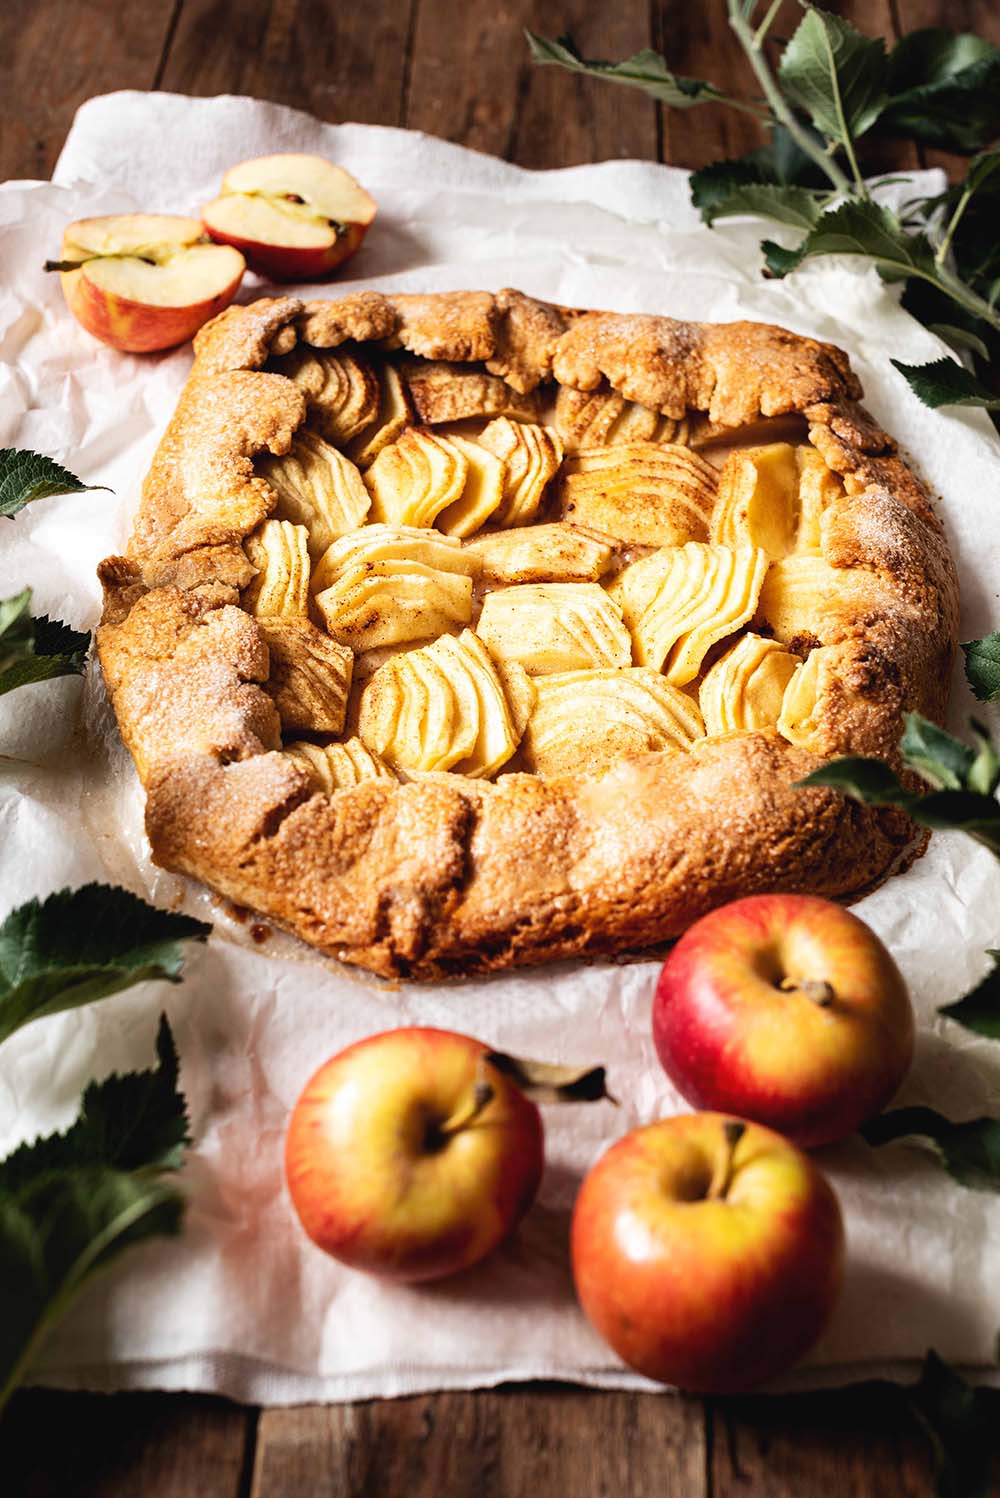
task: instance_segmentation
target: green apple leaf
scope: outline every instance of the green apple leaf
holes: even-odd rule
[[[965,656],[965,671],[966,677],[976,697],[981,701],[990,702],[1000,699],[1000,632],[994,632],[980,639],[962,643],[961,648]]]
[[[846,21],[811,5],[782,53],[778,75],[786,95],[809,116],[814,127],[825,137],[843,147],[872,127],[881,112],[886,99],[887,60],[883,40],[864,36]]]
[[[971,720],[975,748],[970,748],[917,714],[908,714],[901,747],[905,764],[939,788],[926,794],[904,787],[892,769],[878,758],[848,757],[832,760],[798,783],[803,786],[828,786],[867,804],[898,806],[918,824],[934,830],[962,830],[1000,857],[1000,804],[994,794],[1000,779],[1000,760],[983,725]]]
[[[0,516],[12,517],[33,500],[61,494],[99,489],[107,487],[86,484],[51,458],[28,450],[0,449]]]
[[[689,78],[674,73],[660,54],[650,49],[644,49],[618,63],[582,58],[569,36],[549,40],[526,29],[525,33],[533,62],[543,65],[555,64],[573,72],[639,89],[658,101],[676,108],[688,108],[697,104],[721,100],[728,97],[708,81]]]
[[[937,360],[920,365],[910,365],[893,358],[890,362],[905,378],[913,391],[924,404],[932,408],[952,405],[978,407],[988,410],[1000,410],[1000,395],[988,388],[961,364],[945,355]]]
[[[702,180],[692,179],[691,192],[693,205],[698,207],[704,221],[710,226],[719,219],[740,216],[756,216],[808,230],[814,226],[822,211],[820,198],[813,190],[800,186],[748,181],[741,183],[732,179],[727,183],[712,167],[696,175]]]
[[[903,1391],[909,1408],[930,1441],[938,1498],[990,1498],[995,1492],[992,1478],[996,1438],[998,1405],[996,1391],[971,1386],[931,1349],[927,1354],[919,1382]]]
[[[152,1070],[113,1077],[87,1087],[78,1118],[68,1130],[20,1146],[0,1164],[0,1408],[5,1402],[45,1332],[62,1314],[89,1278],[132,1244],[155,1235],[173,1235],[180,1230],[184,1208],[183,1197],[163,1176],[179,1169],[188,1137],[185,1103],[178,1086],[178,1059],[166,1018],[162,1018],[157,1038],[158,1065]]]
[[[0,1042],[31,1021],[104,998],[151,978],[179,982],[183,964],[181,941],[207,939],[210,926],[181,914],[156,909],[124,889],[94,883],[73,891],[63,889],[41,901],[34,899],[12,911],[0,925]]]
[[[882,275],[891,280],[920,274],[933,281],[937,278],[933,249],[924,233],[907,233],[889,209],[872,201],[850,199],[822,214],[803,241],[795,249],[786,249],[770,241],[762,245],[768,271],[774,276],[783,277],[811,257],[830,254],[862,256],[873,260]]]
[[[953,1123],[931,1108],[916,1106],[893,1110],[866,1124],[860,1132],[870,1145],[879,1146],[904,1138],[914,1137],[928,1141],[943,1165],[958,1183],[972,1189],[995,1192],[1000,1191],[1000,1119],[981,1117],[961,1123]]]
[[[968,776],[976,757],[974,750],[936,724],[918,714],[911,713],[906,716],[900,747],[905,763],[939,789],[961,790],[966,788]]]
[[[25,589],[19,594],[0,602],[0,695],[27,684],[83,672],[90,641],[90,632],[76,631],[61,622],[43,616],[35,618],[30,615],[31,589]]]
[[[1000,950],[990,948],[987,954],[993,961],[991,969],[977,985],[959,1000],[939,1008],[938,1013],[956,1021],[975,1033],[994,1039],[1000,1039]]]
[[[972,152],[984,147],[1000,133],[1000,48],[970,33],[954,33],[941,28],[923,28],[903,36],[889,55],[887,84],[889,99],[878,122],[880,131],[902,135],[949,151]]]

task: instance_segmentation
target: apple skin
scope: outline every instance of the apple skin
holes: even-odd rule
[[[670,1079],[692,1106],[730,1112],[779,1130],[804,1147],[814,1147],[846,1137],[885,1108],[911,1065],[914,1042],[913,1014],[903,978],[885,946],[863,922],[842,907],[814,896],[776,894],[747,897],[714,911],[693,925],[671,951],[661,970],[653,1005],[653,1036],[659,1058]],[[797,989],[784,991],[776,985],[783,979],[829,984],[833,1000],[824,1005]]]
[[[120,296],[96,285],[81,271],[61,272],[60,281],[68,308],[85,330],[104,343],[122,352],[139,353],[163,351],[186,343],[208,321],[231,304],[241,283],[242,272],[219,294],[189,306],[174,307],[151,304]]]
[[[495,1095],[477,1116],[436,1148],[427,1147],[429,1130],[449,1119],[472,1097],[486,1046],[467,1036],[434,1028],[410,1027],[381,1033],[356,1043],[328,1060],[307,1084],[293,1110],[286,1137],[285,1166],[290,1196],[307,1235],[344,1265],[394,1279],[415,1282],[451,1275],[485,1258],[514,1228],[536,1196],[543,1168],[543,1127],[538,1109],[509,1080],[487,1065],[484,1073]]]
[[[352,223],[328,246],[314,248],[276,245],[242,238],[231,232],[222,230],[203,220],[205,231],[214,242],[229,245],[241,252],[252,269],[262,276],[276,282],[309,282],[324,279],[356,253],[362,244],[370,224]]]
[[[575,1206],[570,1237],[573,1271],[579,1300],[594,1327],[626,1364],[649,1377],[701,1395],[748,1391],[789,1368],[809,1350],[827,1324],[842,1284],[845,1243],[841,1213],[832,1189],[807,1156],[776,1133],[749,1123],[734,1152],[731,1183],[724,1199],[706,1200],[707,1184],[727,1153],[724,1114],[705,1113],[665,1119],[631,1132],[610,1148],[585,1178]]]

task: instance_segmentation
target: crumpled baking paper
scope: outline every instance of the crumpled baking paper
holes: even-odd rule
[[[360,1398],[546,1377],[616,1388],[649,1387],[622,1367],[590,1330],[575,1302],[567,1262],[568,1215],[582,1173],[627,1128],[683,1108],[656,1064],[648,1026],[656,963],[554,966],[507,976],[393,990],[273,933],[258,947],[222,901],[149,863],[137,777],[118,740],[96,669],[86,676],[23,689],[0,703],[0,912],[59,887],[102,878],[215,922],[208,947],[190,947],[183,986],[153,985],[26,1028],[0,1051],[0,1149],[70,1122],[87,1079],[151,1061],[157,1016],[165,1008],[175,1029],[196,1141],[184,1174],[191,1202],[183,1238],[133,1249],[89,1289],[42,1348],[33,1377],[62,1387],[205,1389],[264,1404]],[[244,99],[120,93],[92,100],[80,110],[51,184],[11,183],[0,189],[0,444],[37,448],[111,490],[42,500],[0,526],[0,597],[32,584],[36,608],[86,628],[98,621],[97,562],[124,545],[144,472],[190,366],[187,349],[163,357],[126,357],[96,343],[66,313],[56,278],[41,272],[69,219],[127,209],[197,213],[232,162],[276,150],[317,151],[342,163],[372,191],[381,206],[365,248],[333,285],[332,294],[366,286],[419,290],[516,286],[562,303],[717,320],[758,317],[847,347],[876,417],[894,432],[937,494],[963,582],[962,638],[978,636],[1000,623],[1000,491],[997,442],[983,413],[927,411],[888,362],[937,358],[942,346],[898,308],[897,294],[857,261],[822,261],[780,284],[761,279],[757,223],[704,229],[688,204],[684,172],[628,161],[534,174],[418,134],[377,127],[323,125],[296,111]],[[515,1239],[480,1267],[436,1287],[391,1287],[340,1267],[307,1242],[290,1209],[281,1174],[282,1132],[295,1097],[320,1060],[365,1034],[412,1022],[460,1029],[515,1052],[565,1063],[606,1062],[620,1104],[546,1109],[547,1168],[539,1199]],[[850,1250],[846,1291],[825,1337],[785,1387],[813,1386],[876,1373],[907,1374],[927,1348],[984,1373],[995,1357],[1000,1263],[1000,1199],[959,1188],[920,1147],[902,1143],[874,1151],[857,1140],[820,1153],[846,1211]],[[1000,934],[1000,870],[990,856],[958,835],[937,835],[926,858],[856,908],[891,945],[909,981],[921,1023],[917,1061],[899,1101],[930,1104],[958,1119],[996,1104],[1000,1049],[935,1016],[979,977]],[[973,700],[957,678],[952,725],[960,729]]]

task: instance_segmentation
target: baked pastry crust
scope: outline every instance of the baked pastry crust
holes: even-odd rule
[[[924,845],[910,821],[893,809],[863,807],[825,789],[793,788],[825,756],[848,752],[895,758],[904,711],[942,718],[957,630],[958,591],[953,563],[926,490],[859,402],[861,389],[840,349],[774,327],[749,323],[714,325],[557,307],[510,291],[412,295],[353,294],[334,302],[262,301],[226,310],[197,335],[194,367],[145,481],[128,553],[100,565],[106,605],[96,644],[112,704],[147,793],[146,823],[154,858],[261,912],[327,953],[384,975],[425,979],[583,955],[629,951],[674,937],[713,906],[754,891],[790,889],[852,900],[910,861]],[[491,782],[434,772],[400,784],[383,773],[324,795],[302,757],[282,752],[281,691],[289,692],[287,666],[275,692],[265,630],[240,602],[255,573],[243,543],[276,510],[278,495],[254,469],[254,458],[287,453],[308,412],[302,389],[264,366],[302,346],[396,358],[421,420],[467,411],[530,413],[552,379],[575,391],[608,391],[690,429],[700,442],[736,442],[769,417],[796,420],[842,485],[844,499],[823,522],[821,567],[852,570],[853,587],[824,598],[822,639],[795,637],[788,650],[822,649],[823,695],[808,750],[770,728],[700,739],[689,752],[628,755],[600,774],[548,778],[512,771]],[[475,366],[450,383],[446,370]]]

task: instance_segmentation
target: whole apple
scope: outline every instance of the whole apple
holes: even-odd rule
[[[306,1233],[325,1251],[351,1267],[403,1281],[428,1280],[455,1273],[482,1259],[510,1234],[535,1197],[543,1167],[543,1128],[537,1107],[485,1059],[487,1047],[468,1036],[438,1029],[413,1027],[381,1033],[352,1045],[326,1062],[308,1082],[293,1110],[286,1137],[286,1176],[292,1200]]]
[[[697,1393],[718,1394],[745,1391],[786,1370],[806,1352],[824,1329],[841,1288],[845,1236],[839,1207],[830,1186],[804,1153],[772,1131],[713,1112],[665,1119],[632,1132],[612,1146],[586,1177],[575,1204],[571,1236],[573,1273],[580,1301],[593,1326],[627,1364],[649,1377]]]
[[[653,1037],[662,1066],[692,1106],[731,1112],[781,1131],[806,1148],[844,1138],[881,1111],[899,1087],[911,1064],[914,1040],[913,1014],[904,981],[887,949],[871,929],[845,909],[817,897],[777,894],[748,897],[721,908],[694,924],[672,950],[661,970],[653,1006]]]

